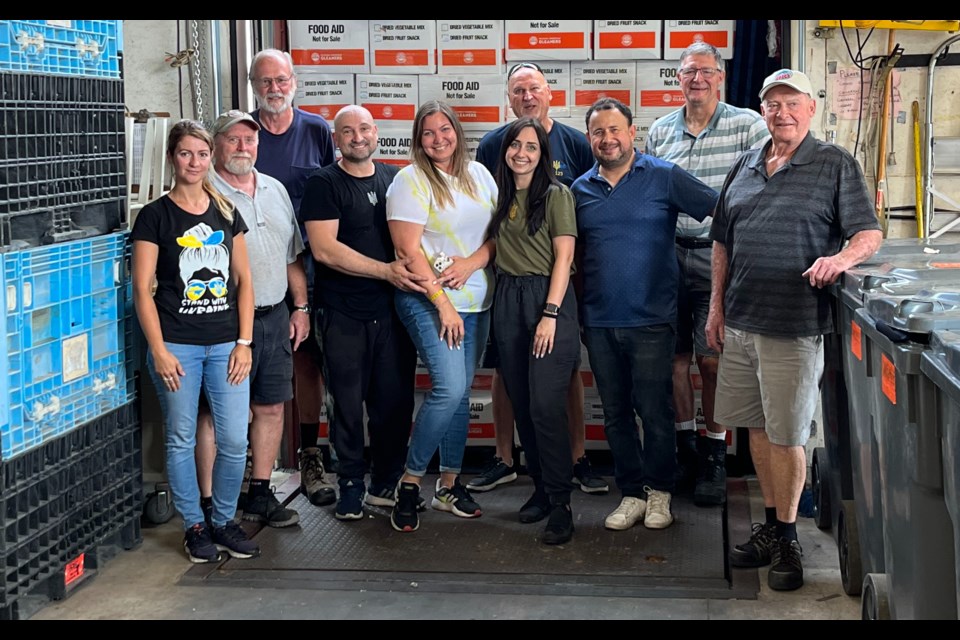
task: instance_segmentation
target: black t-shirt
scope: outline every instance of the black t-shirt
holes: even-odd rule
[[[145,206],[139,213],[131,233],[131,241],[146,241],[158,245],[156,273],[158,285],[154,300],[157,308],[164,341],[183,344],[210,345],[235,341],[239,336],[236,282],[231,276],[230,269],[234,237],[248,230],[236,209],[233,222],[226,220],[212,201],[207,211],[197,216],[181,209],[166,195]]]
[[[365,256],[381,262],[391,262],[396,258],[386,219],[386,191],[400,168],[375,162],[375,174],[369,177],[358,178],[346,173],[337,163],[319,169],[307,180],[300,209],[302,220],[339,220],[338,241]],[[394,287],[386,281],[347,274],[315,261],[314,296],[315,307],[328,306],[359,320],[373,320],[389,314],[392,308]]]

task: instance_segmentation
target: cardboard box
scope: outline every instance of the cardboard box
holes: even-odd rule
[[[505,80],[503,75],[461,75],[421,75],[419,84],[421,100],[435,99],[445,101],[457,114],[464,129],[482,129],[491,125],[503,124],[504,107],[503,100]]]
[[[368,73],[370,69],[368,20],[287,20],[291,56],[298,74],[302,72],[347,73]]]
[[[354,79],[353,75],[338,75],[314,73],[299,74],[295,102],[297,106],[306,111],[318,114],[331,123],[336,114],[342,107],[355,103]]]
[[[465,143],[467,147],[470,159],[475,161],[476,157],[476,151],[482,138],[488,133],[498,128],[500,125],[489,125],[482,127],[478,126],[474,128],[464,130]]]
[[[680,54],[688,47],[695,42],[703,41],[714,45],[720,52],[724,60],[728,60],[734,56],[733,37],[736,20],[664,20],[664,33],[663,56],[665,60],[679,60]]]
[[[358,104],[370,111],[378,127],[393,123],[413,123],[419,104],[419,77],[409,75],[373,75],[361,74],[356,76],[356,93]]]
[[[437,68],[436,63],[436,20],[369,20],[370,68],[371,73],[407,74],[435,73]]]
[[[502,20],[437,20],[437,40],[438,72],[442,74],[471,73],[496,74],[505,73],[504,52],[504,25]]]
[[[410,152],[412,129],[412,124],[388,123],[382,125],[378,124],[378,147],[373,156],[373,160],[402,167],[410,164]]]
[[[570,116],[570,107],[572,98],[571,89],[570,62],[562,61],[536,62],[541,69],[551,91],[550,112],[550,118],[566,118]],[[506,122],[517,119],[510,105],[510,98],[507,92],[508,88],[505,80],[504,94],[506,102],[505,109]]]
[[[592,20],[505,20],[506,61],[539,60],[591,60]]]
[[[492,400],[491,391],[471,391],[469,403],[469,420],[467,446],[490,446],[496,444],[496,440],[493,419]]]
[[[636,94],[637,78],[636,63],[632,61],[592,61],[588,62],[571,62],[571,86],[573,94],[571,117],[585,116],[591,105],[597,100],[603,97],[615,98],[633,110]]]
[[[662,20],[594,20],[593,56],[595,60],[624,59],[631,60],[642,59],[662,59],[662,41],[661,36]]]

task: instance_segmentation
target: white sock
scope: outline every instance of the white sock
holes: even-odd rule
[[[726,436],[726,430],[722,431],[724,432],[716,433],[712,432],[708,430],[706,432],[706,437],[711,439],[720,440],[725,440]]]
[[[696,431],[696,420],[689,420],[687,421],[679,422],[675,422],[675,427],[676,431]]]

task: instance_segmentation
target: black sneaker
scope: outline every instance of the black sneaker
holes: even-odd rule
[[[550,514],[551,506],[547,494],[538,486],[533,495],[524,503],[519,512],[519,521],[522,523],[533,523],[544,519]]]
[[[729,559],[731,566],[741,568],[754,568],[764,566],[770,563],[773,549],[776,543],[776,537],[775,524],[767,524],[753,523],[752,528],[752,535],[746,543],[737,545],[729,552]]]
[[[367,488],[363,503],[370,506],[387,507],[393,507],[396,503],[395,499],[396,483],[388,485],[379,485],[371,483],[371,485]],[[422,512],[426,510],[426,503],[424,498],[420,495],[417,507],[417,512]]]
[[[417,530],[419,526],[418,508],[420,487],[416,483],[400,482],[396,492],[396,501],[391,514],[391,525],[396,531],[405,532],[412,532]]]
[[[482,511],[480,505],[474,501],[468,490],[460,482],[460,477],[456,477],[453,487],[448,488],[441,486],[441,481],[438,477],[435,493],[431,505],[434,509],[453,513],[458,516],[466,518],[472,518],[482,516]]]
[[[803,572],[801,560],[802,550],[798,541],[781,537],[774,546],[772,554],[772,565],[768,573],[768,584],[771,589],[781,591],[796,590],[803,586]]]
[[[346,480],[340,479],[339,484],[340,492],[335,511],[335,517],[340,520],[358,520],[363,518],[363,508],[365,488],[362,480]]]
[[[247,505],[242,516],[243,520],[264,523],[269,526],[277,528],[292,526],[299,522],[299,514],[295,510],[284,507],[278,500],[272,490],[263,495],[248,497]]]
[[[212,540],[210,530],[205,525],[198,523],[185,531],[184,542],[184,547],[189,559],[192,563],[206,563],[219,561],[221,559],[217,546],[215,546]]]
[[[698,506],[715,506],[724,504],[726,500],[726,471],[725,467],[726,441],[704,437],[700,441],[699,471],[694,492],[693,501]]]
[[[584,455],[574,463],[574,475],[573,482],[579,485],[580,489],[585,492],[591,494],[606,494],[609,490],[609,485],[604,480],[594,473],[587,457]]]
[[[541,540],[542,544],[555,545],[563,544],[571,540],[574,532],[574,527],[571,508],[569,504],[552,505],[550,514]]]
[[[467,489],[474,491],[486,492],[493,489],[497,486],[515,481],[517,478],[517,473],[510,466],[506,465],[500,457],[495,456],[489,466],[479,475],[471,479],[467,484]]]
[[[698,474],[698,438],[696,430],[684,430],[676,432],[677,470],[675,476],[675,494],[688,494],[694,490]]]
[[[320,450],[316,447],[309,447],[302,450],[299,457],[301,486],[301,491],[314,506],[325,506],[334,503],[337,499],[333,484],[327,479]]]
[[[246,559],[260,556],[260,549],[258,545],[247,537],[247,535],[239,525],[232,521],[221,527],[216,527],[213,531],[212,539],[217,549],[227,552],[231,557],[241,559]]]

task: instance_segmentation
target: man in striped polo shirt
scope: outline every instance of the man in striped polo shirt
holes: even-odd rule
[[[713,415],[719,354],[707,345],[704,330],[709,309],[711,242],[708,236],[712,218],[699,222],[682,212],[676,228],[676,251],[680,268],[676,352],[673,364],[674,403],[678,466],[676,491],[694,490],[694,502],[700,506],[721,505],[726,501],[726,429],[715,423]],[[729,105],[719,100],[719,89],[725,78],[722,55],[714,46],[705,42],[696,42],[681,54],[677,76],[686,102],[683,107],[657,120],[649,131],[645,152],[676,164],[719,192],[729,168],[740,154],[769,138],[767,127],[758,112]],[[697,437],[691,367],[694,352],[702,382],[701,402],[706,426],[706,437]]]

